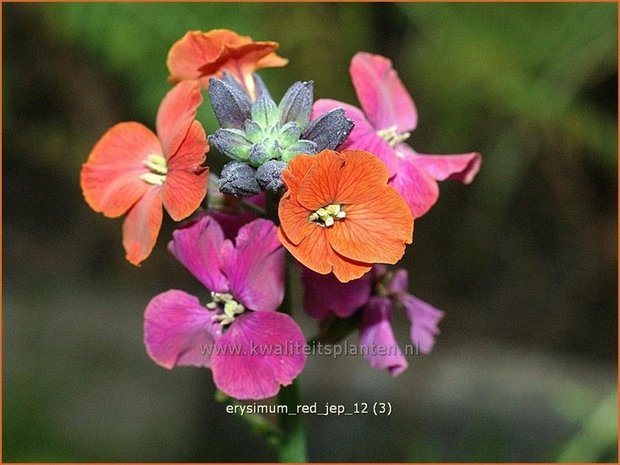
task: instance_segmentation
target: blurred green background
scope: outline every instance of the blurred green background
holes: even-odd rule
[[[276,100],[295,80],[314,80],[316,98],[330,97],[358,105],[348,75],[349,60],[359,50],[389,55],[418,106],[419,124],[409,143],[422,153],[483,152],[483,168],[471,186],[443,182],[439,204],[416,224],[415,243],[405,255],[413,293],[447,311],[437,345],[431,356],[410,358],[410,369],[397,379],[372,371],[362,358],[310,359],[301,378],[304,402],[341,403],[391,401],[394,411],[391,417],[305,417],[312,461],[617,461],[617,4],[337,4],[185,3],[165,4],[3,4],[3,461],[272,461],[275,456],[241,419],[229,415],[214,400],[210,372],[189,368],[167,371],[152,364],[142,345],[142,311],[152,296],[173,287],[200,294],[200,287],[164,249],[173,226],[167,219],[155,252],[139,270],[125,262],[120,240],[121,223],[93,213],[82,200],[78,180],[80,167],[96,140],[115,122],[135,119],[152,127],[160,99],[169,88],[165,59],[170,45],[190,29],[230,28],[254,38],[281,42],[279,53],[291,60],[286,68],[261,71]],[[208,103],[199,114],[209,133],[216,129]],[[397,319],[399,340],[406,341],[407,325],[401,314]],[[300,315],[307,337],[313,332],[313,323]]]

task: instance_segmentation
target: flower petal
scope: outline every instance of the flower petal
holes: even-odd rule
[[[405,308],[408,317],[411,323],[410,338],[412,343],[418,347],[421,353],[429,353],[433,348],[435,341],[435,336],[439,334],[438,323],[444,316],[444,312],[410,294],[401,296],[401,302]]]
[[[198,106],[202,103],[203,99],[199,84],[194,81],[185,81],[178,84],[166,94],[159,107],[156,121],[157,133],[161,141],[166,159],[169,160],[174,156],[187,134],[191,124],[195,119]]]
[[[419,154],[406,144],[400,144],[396,147],[399,154],[398,162],[400,166],[396,174],[390,183],[403,197],[409,206],[414,217],[417,218],[429,211],[439,198],[439,187],[436,180],[454,179],[466,183],[471,182],[479,170],[481,162],[480,154],[474,152],[466,154],[454,155],[427,155]]]
[[[310,212],[333,203],[350,204],[366,201],[380,196],[388,181],[388,173],[384,164],[371,153],[359,150],[346,150],[341,153],[329,150],[325,150],[315,156],[314,161],[303,180],[299,185],[296,198],[299,203],[310,211]]]
[[[125,213],[149,190],[150,186],[140,179],[141,175],[147,173],[148,169],[142,164],[149,154],[161,154],[162,150],[159,141],[154,133],[140,123],[132,122],[126,122],[115,125],[105,133],[92,150],[87,161],[83,166],[80,176],[80,183],[85,200],[94,211],[101,212],[108,217],[118,217]]]
[[[216,386],[227,395],[239,399],[263,399],[276,396],[281,386],[289,385],[303,369],[306,359],[304,352],[305,339],[299,327],[291,317],[285,314],[276,312],[249,312],[238,317],[216,343],[216,350],[211,360],[211,367]]]
[[[168,249],[206,288],[213,292],[228,292],[229,288],[228,281],[222,271],[222,265],[221,252],[225,242],[224,235],[221,227],[214,219],[207,215],[202,215],[198,220],[173,232],[173,240],[169,242]]]
[[[283,246],[302,264],[317,273],[324,274],[333,272],[339,281],[343,282],[347,282],[361,277],[371,269],[372,264],[352,260],[337,253],[329,244],[324,233],[324,228],[317,227],[298,244],[292,243],[281,226],[278,230],[278,234]]]
[[[281,227],[286,233],[287,237],[293,244],[297,245],[306,237],[321,227],[307,220],[311,212],[292,199],[290,193],[285,193],[279,204],[279,216]]]
[[[126,259],[131,263],[137,266],[149,256],[155,244],[161,226],[163,214],[162,203],[162,194],[161,187],[157,186],[151,186],[141,199],[130,209],[123,224],[123,243],[126,253]]]
[[[267,67],[277,67],[286,65],[289,61],[273,53],[279,47],[278,43],[269,41],[255,42],[248,36],[240,36],[236,32],[225,29],[217,29],[206,32],[196,31],[190,31],[180,40],[173,45],[168,55],[167,65],[171,75],[169,79],[173,82],[184,80],[199,80],[203,88],[209,88],[209,77],[220,77],[225,70],[235,77],[246,89],[252,97],[255,93],[255,83],[252,77],[252,71]]]
[[[341,172],[338,174],[337,203],[351,204],[365,202],[380,197],[385,190],[388,180],[388,172],[384,163],[371,153],[361,150],[344,150],[340,153],[344,161]]]
[[[383,56],[360,52],[353,57],[350,68],[350,75],[360,103],[368,119],[377,130],[385,129],[397,125],[397,133],[403,133],[415,129],[417,122],[417,111],[411,98],[392,66],[392,62]]]
[[[336,252],[350,259],[370,263],[383,263],[394,264],[403,257],[405,245],[412,242],[413,222],[408,206],[401,197],[393,188],[386,186],[377,197],[366,202],[348,205],[344,207],[347,216],[342,221],[338,221],[330,228],[326,228],[329,242]]]
[[[436,180],[416,166],[415,160],[411,158],[401,160],[399,169],[396,174],[390,181],[390,186],[394,187],[400,194],[408,205],[414,218],[418,218],[424,215],[437,201],[439,197],[439,188]]]
[[[209,170],[201,165],[205,159],[205,154],[208,149],[205,133],[199,121],[193,121],[184,140],[176,152],[170,159],[168,163],[168,171],[164,185],[164,206],[174,221],[179,221],[189,216],[199,207],[206,194]]]
[[[372,297],[363,310],[360,332],[360,347],[365,358],[374,369],[387,369],[392,376],[398,376],[409,366],[400,348],[396,342],[392,329],[391,322],[392,305],[389,299],[385,297]]]
[[[397,148],[403,152],[408,159],[420,169],[438,181],[449,180],[455,180],[467,184],[471,183],[478,172],[481,164],[481,157],[480,153],[474,152],[461,154],[447,155],[437,155],[419,154],[405,144],[401,144]]]
[[[220,70],[225,70],[233,75],[242,83],[247,83],[245,78],[249,76],[256,70],[267,67],[281,67],[287,64],[288,60],[273,53],[279,46],[278,42],[266,41],[259,41],[257,42],[238,44],[225,44],[227,51],[220,56],[217,60],[203,65],[200,70],[203,75],[208,75],[213,76]]]
[[[208,80],[210,76],[202,77],[203,73],[198,70],[207,63],[218,59],[222,53],[226,52],[222,41],[223,37],[215,29],[211,34],[200,31],[188,31],[181,39],[174,43],[169,51],[167,59],[167,66],[170,73],[169,80],[174,83],[185,80],[200,80],[201,85],[205,88],[208,88]]]
[[[334,253],[330,246],[324,233],[319,226],[310,229],[308,234],[303,237],[300,242],[294,243],[288,236],[284,228],[281,225],[278,229],[278,235],[283,246],[301,263],[315,272],[322,274],[326,274],[332,272],[332,267],[329,261],[329,257]]]
[[[270,221],[263,219],[258,219],[240,228],[234,247],[225,247],[222,253],[222,270],[226,275],[230,284],[230,291],[240,303],[251,310],[274,311],[281,305],[284,295],[284,251],[278,238],[276,226]]]
[[[289,191],[296,192],[299,190],[299,186],[309,171],[314,162],[315,156],[309,155],[301,154],[294,157],[290,162],[287,169],[283,170],[282,175],[283,182],[285,183]]]
[[[209,367],[212,351],[207,350],[214,345],[221,332],[220,325],[212,321],[212,313],[202,306],[196,297],[178,290],[171,290],[154,297],[149,303],[144,314],[144,340],[148,355],[158,364],[166,368],[170,369],[178,365],[186,365],[202,367]]]
[[[388,292],[395,294],[402,294],[407,292],[408,286],[408,274],[407,270],[403,268],[400,268],[394,271],[392,278],[388,286]]]
[[[369,299],[372,285],[370,275],[366,275],[361,278],[344,283],[340,282],[333,274],[320,275],[302,266],[302,281],[304,285],[304,295],[303,299],[304,309],[311,317],[322,320],[326,318],[332,313],[340,318],[345,318],[350,316],[360,309]]]

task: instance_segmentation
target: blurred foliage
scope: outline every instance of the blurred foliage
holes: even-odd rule
[[[419,125],[409,142],[421,153],[483,152],[483,168],[471,187],[442,182],[439,204],[416,224],[416,244],[406,257],[414,293],[447,311],[439,344],[426,364],[440,363],[443,348],[458,347],[462,339],[506,343],[523,351],[546,351],[581,360],[613,362],[617,353],[617,4],[359,3],[3,3],[3,168],[4,288],[13,294],[5,313],[4,461],[124,460],[132,450],[132,460],[230,460],[271,460],[258,441],[221,433],[243,425],[239,419],[218,415],[202,372],[162,372],[145,359],[139,336],[142,300],[172,286],[189,290],[199,287],[167,254],[162,241],[140,272],[123,263],[119,223],[94,214],[84,205],[78,186],[78,171],[96,140],[115,122],[134,119],[153,127],[158,104],[169,87],[165,62],[169,47],[190,29],[230,28],[255,39],[280,41],[279,54],[290,59],[288,67],[260,71],[277,101],[295,80],[314,80],[316,98],[333,98],[358,105],[348,74],[349,59],[359,50],[389,55],[418,108]],[[431,414],[416,417],[417,404],[398,418],[403,427],[362,419],[336,440],[341,458],[439,461],[616,460],[616,398],[574,383],[557,382],[546,391],[548,405],[529,426],[498,414],[496,406],[518,401],[516,395],[499,400],[496,392],[481,392],[484,398],[471,415],[456,415],[448,404],[437,404],[439,385],[430,389]],[[340,419],[325,419],[309,444],[313,455],[327,459],[336,431],[343,434]],[[343,374],[357,391],[383,375],[366,372]],[[417,373],[388,382],[415,398]],[[217,127],[208,103],[198,113],[209,133]],[[529,443],[534,436],[550,442],[534,456]],[[540,379],[512,380],[507,366],[506,383],[536,385]],[[564,419],[564,429],[553,430],[556,415]],[[171,222],[165,222],[162,237],[169,237]],[[212,152],[208,163],[219,165]]]

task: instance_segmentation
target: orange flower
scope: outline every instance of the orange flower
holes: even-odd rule
[[[208,169],[202,166],[209,147],[203,127],[195,118],[197,109],[202,102],[201,90],[197,82],[186,81],[177,85],[167,93],[160,105],[156,120],[157,135],[138,122],[125,122],[115,125],[105,133],[92,150],[81,171],[80,182],[85,200],[93,210],[111,218],[128,214],[123,224],[123,245],[126,251],[126,260],[137,266],[149,256],[156,242],[163,218],[162,205],[174,220],[179,221],[187,217],[198,208],[206,193]]]
[[[249,36],[240,36],[236,32],[225,29],[216,29],[208,32],[196,31],[190,31],[172,46],[168,55],[167,64],[170,74],[169,81],[178,82],[182,80],[199,80],[203,88],[208,88],[208,82],[210,77],[221,77],[224,72],[228,72],[241,84],[245,87],[250,96],[254,96],[254,85],[252,74],[256,69],[285,66],[289,61],[277,55],[275,51],[279,46],[278,42],[266,41],[254,42]]]
[[[296,259],[315,272],[322,274],[333,272],[340,281],[345,282],[358,278],[370,270],[374,263],[396,263],[404,253],[405,244],[412,243],[413,219],[408,206],[394,188],[388,186],[388,172],[383,163],[373,154],[358,150],[346,150],[341,153],[326,149],[315,156],[297,155],[282,174],[283,180],[288,189],[278,206],[281,225],[278,232],[282,243]]]

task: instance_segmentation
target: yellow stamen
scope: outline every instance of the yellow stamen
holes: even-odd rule
[[[218,304],[224,304],[223,309],[223,313],[213,316],[211,320],[219,322],[222,327],[232,323],[238,315],[242,314],[245,310],[244,306],[236,301],[230,293],[218,293],[212,292],[211,294],[213,301],[207,304],[207,308],[214,310],[221,306]]]
[[[143,165],[147,167],[150,171],[149,173],[145,173],[140,176],[141,179],[149,184],[158,185],[162,185],[165,181],[167,172],[168,172],[166,160],[163,156],[155,154],[149,154],[146,160],[143,160]]]
[[[308,218],[309,221],[316,223],[320,226],[326,227],[330,227],[334,225],[336,220],[343,220],[346,216],[346,212],[342,208],[341,204],[332,204],[322,207],[311,213]]]
[[[398,126],[394,125],[390,127],[383,129],[377,131],[377,135],[384,139],[392,147],[393,147],[409,138],[411,134],[409,132],[399,133],[397,131],[397,127]]]

